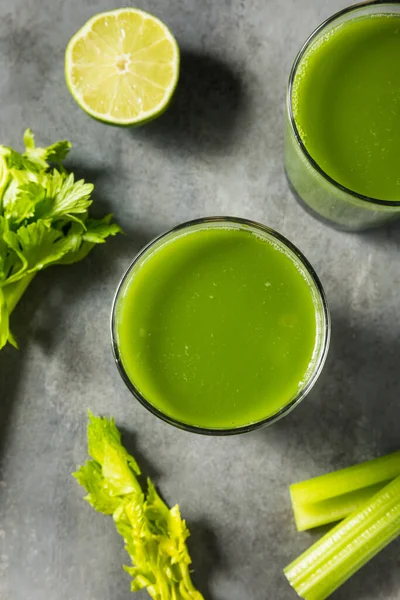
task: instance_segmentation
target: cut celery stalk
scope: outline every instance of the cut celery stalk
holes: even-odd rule
[[[284,571],[286,577],[298,595],[306,600],[324,600],[369,560],[400,534],[400,477],[397,477],[375,495],[359,510],[353,513],[324,536],[315,544],[287,567]]]
[[[290,488],[292,499],[301,504],[309,504],[318,502],[381,482],[390,480],[400,475],[400,450],[391,454],[371,460],[340,470],[291,485]]]
[[[389,481],[380,483],[333,498],[328,499],[317,503],[300,505],[293,504],[293,508],[296,525],[298,531],[303,531],[338,521],[343,519],[353,512],[357,510],[376,493],[390,482]]]
[[[290,490],[293,509],[297,528],[300,531],[336,521],[345,517],[358,508],[391,480],[400,475],[400,451],[388,455],[315,478],[291,485]]]

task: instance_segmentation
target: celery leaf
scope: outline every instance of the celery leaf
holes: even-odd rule
[[[84,258],[96,244],[103,243],[107,237],[115,235],[121,231],[120,227],[111,221],[111,215],[98,220],[90,218],[89,211],[92,201],[93,185],[82,180],[75,181],[74,173],[68,173],[62,163],[72,146],[67,140],[57,142],[46,148],[37,147],[31,130],[27,129],[24,134],[25,152],[21,153],[7,146],[0,145],[0,176],[1,180],[0,195],[0,289],[4,288],[0,313],[0,350],[7,341],[16,344],[9,330],[9,316],[35,273],[53,264],[71,264]],[[18,282],[22,284],[11,288]]]
[[[87,492],[86,499],[94,509],[104,514],[112,515],[117,530],[124,539],[125,547],[132,561],[132,565],[123,567],[132,576],[131,589],[134,592],[145,589],[154,600],[204,600],[201,594],[192,583],[189,569],[191,562],[186,543],[189,532],[185,522],[181,517],[178,505],[170,509],[160,497],[151,481],[147,481],[147,490],[143,491],[138,478],[140,470],[135,460],[126,450],[122,444],[120,434],[113,419],[96,417],[89,413],[88,437],[88,451],[92,458],[73,475]]]

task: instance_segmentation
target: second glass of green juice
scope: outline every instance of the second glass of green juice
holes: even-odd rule
[[[115,297],[112,315],[112,338],[115,357],[122,376],[134,396],[152,412],[172,424],[194,432],[212,434],[230,434],[248,431],[273,422],[288,412],[307,394],[321,371],[329,345],[330,319],[323,289],[313,269],[300,251],[278,233],[257,223],[226,217],[216,217],[183,224],[156,239],[137,256],[123,277]]]
[[[330,224],[345,230],[358,230],[380,225],[400,216],[400,2],[381,2],[374,1],[351,6],[333,16],[314,31],[297,56],[290,75],[288,88],[285,155],[285,169],[294,190],[305,206]]]

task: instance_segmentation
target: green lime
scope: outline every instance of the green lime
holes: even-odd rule
[[[65,71],[67,84],[74,98],[84,111],[93,117],[110,124],[128,126],[141,124],[157,117],[165,110],[176,87],[179,75],[179,49],[176,41],[168,28],[157,18],[140,10],[132,8],[125,8],[99,14],[91,18],[72,38],[67,46],[65,60]]]

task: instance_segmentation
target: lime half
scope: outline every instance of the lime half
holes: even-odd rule
[[[74,98],[84,111],[95,118],[110,124],[130,126],[139,125],[160,115],[168,105],[177,84],[179,73],[179,49],[176,41],[168,28],[157,18],[140,10],[132,8],[125,8],[99,14],[90,19],[71,39],[66,49],[65,64],[66,82]]]

